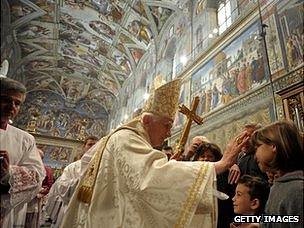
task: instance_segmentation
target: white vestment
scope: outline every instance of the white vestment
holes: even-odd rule
[[[127,125],[129,129],[121,129],[112,134],[105,147],[102,157],[91,201],[88,205],[77,200],[77,193],[86,175],[81,180],[71,200],[65,215],[62,227],[88,227],[95,228],[104,227],[108,228],[125,227],[135,228],[140,227],[144,228],[155,227],[216,227],[216,199],[213,194],[213,190],[216,186],[214,167],[212,163],[198,162],[181,162],[172,160],[168,162],[165,154],[152,148],[148,137],[140,122],[136,120]],[[98,150],[94,157],[103,150],[98,146],[102,142],[100,140],[96,147]],[[91,163],[87,171],[89,175],[91,169]]]
[[[52,186],[49,193],[47,197],[47,202],[45,208],[46,212],[50,217],[52,221],[51,227],[55,228],[59,227],[61,223],[71,197],[77,185],[80,178],[84,173],[91,159],[95,152],[95,150],[91,150],[95,147],[94,146],[84,154],[81,159],[68,165],[64,170],[62,174],[56,181]]]
[[[40,156],[37,150],[34,137],[26,132],[7,124],[7,130],[0,129],[0,150],[8,151],[9,163],[9,182],[10,188],[8,194],[1,194],[1,212],[2,226],[7,228],[21,226],[24,224],[25,220],[27,203],[35,197],[39,191],[43,180],[45,176],[45,169]]]
[[[70,199],[75,189],[77,184],[80,177],[81,169],[81,160],[76,161],[70,164],[64,169],[62,174],[55,182],[52,186],[48,195],[46,206],[46,211],[52,220],[52,227],[59,227],[60,225]]]

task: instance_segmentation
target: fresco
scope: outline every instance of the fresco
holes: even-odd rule
[[[263,51],[261,44],[257,38],[259,33],[258,27],[258,23],[254,23],[239,36],[219,52],[192,75],[191,92],[191,97],[200,96],[201,100],[198,113],[200,115],[208,112],[220,106],[228,103],[237,97],[246,93],[250,90],[259,86],[268,80],[264,67]]]
[[[142,16],[145,16],[143,17],[147,18],[147,15],[145,10],[144,7],[143,3],[141,1],[137,1],[133,6],[133,7],[136,12]]]
[[[55,12],[56,4],[54,0],[36,0],[32,1],[32,2],[41,9],[47,13],[45,14],[40,17],[39,16],[39,20],[47,22],[54,22]]]
[[[137,65],[139,61],[140,60],[144,53],[145,52],[141,49],[133,48],[129,48],[129,49],[134,60]]]
[[[233,121],[229,121],[227,124],[227,121],[223,120],[224,124],[220,127],[211,131],[207,132],[197,132],[197,134],[202,134],[207,137],[210,141],[215,142],[216,142],[219,147],[223,150],[225,149],[228,142],[237,134],[241,132],[245,124],[252,123],[259,123],[263,125],[261,126],[264,126],[272,122],[271,114],[270,116],[271,111],[268,107],[263,109],[255,111],[257,112],[252,112],[245,116],[245,117],[237,119]]]
[[[218,19],[214,4],[216,5],[216,1],[205,1],[199,0],[201,1],[197,1],[195,6],[192,20],[193,22],[193,42],[194,54],[197,55],[207,48],[210,43],[217,37],[218,33]],[[211,33],[212,37],[208,37]],[[208,2],[208,7],[207,5]],[[211,8],[210,10],[208,9]]]
[[[173,10],[164,7],[158,6],[150,6],[149,8],[158,32],[160,32],[162,29],[164,25],[170,16],[172,15],[173,11]]]
[[[43,159],[43,163],[47,166],[51,167],[53,170],[53,175],[56,180],[61,174],[62,174],[63,170],[67,165],[73,161],[72,154],[73,156],[73,148],[51,145],[37,144],[37,147],[44,151],[45,154]]]
[[[140,41],[145,43],[146,45],[149,44],[152,37],[152,33],[151,30],[147,24],[147,21],[145,24],[142,20],[141,17],[138,16],[134,14],[135,15],[130,15],[129,19],[127,23],[127,28],[128,32],[132,34],[134,36]]]
[[[283,59],[282,52],[279,40],[279,37],[277,29],[277,24],[275,18],[273,14],[268,17],[264,19],[263,23],[268,25],[266,32],[266,36],[265,36],[268,53],[270,70],[272,74],[282,69],[283,69]]]
[[[20,47],[22,51],[21,53],[22,53],[21,57],[23,58],[37,51],[38,50],[36,46],[32,46],[34,45],[28,43],[20,42]]]
[[[27,25],[20,28],[17,35],[19,40],[30,39],[39,39],[40,41],[44,41],[44,40],[53,38],[54,36],[53,32],[54,30],[53,24],[40,22],[38,21],[33,21]]]
[[[15,3],[10,4],[11,12],[11,21],[12,23],[23,17],[24,17],[34,12],[36,10],[24,3],[21,3],[21,4],[17,2],[13,2]]]
[[[283,38],[282,42],[283,42],[286,54],[286,57],[289,70],[296,68],[299,65],[303,63],[304,43],[304,35],[303,26],[304,26],[303,22],[304,18],[303,13],[303,1],[297,1],[295,0],[289,1],[281,1],[277,4],[278,12],[278,18]]]
[[[179,112],[177,112],[175,116],[175,118],[173,124],[173,130],[179,128],[179,127],[183,127],[183,123],[184,124],[186,120],[185,115],[184,115]],[[181,87],[181,89],[179,97],[179,105],[182,104],[187,105],[185,106],[189,108],[187,103],[186,102],[186,97],[185,84],[182,84]]]
[[[23,129],[27,130],[29,127],[37,133],[40,134],[72,139],[82,140],[89,135],[94,135],[101,138],[105,133],[106,129],[106,124],[107,114],[103,107],[99,103],[90,101],[82,101],[78,103],[73,107],[59,95],[49,91],[34,91],[29,93],[18,117],[16,120],[16,124]]]
[[[97,1],[77,1],[69,0],[65,1],[43,0],[26,1],[7,1],[10,7],[12,20],[18,41],[21,47],[21,66],[24,71],[24,78],[28,78],[27,86],[32,90],[52,91],[62,96],[66,104],[76,107],[77,102],[83,99],[92,98],[94,102],[102,103],[107,111],[111,110],[112,105],[122,84],[133,72],[144,56],[148,48],[161,30],[168,19],[174,12],[176,1],[168,2],[163,7],[161,2],[155,2],[151,7],[148,2],[138,1],[115,1],[111,0]],[[145,67],[142,78],[153,77],[149,60]],[[101,92],[106,97],[98,98],[97,92],[92,89],[92,84],[99,85],[100,90],[108,90],[108,93]],[[141,86],[146,87],[146,80],[140,80]],[[180,23],[180,32],[184,25]],[[37,78],[41,75],[41,80]],[[67,86],[70,82],[71,86]]]
[[[123,1],[116,1],[108,0],[105,0],[101,1],[92,1],[92,5],[97,9],[99,13],[99,17],[101,20],[104,19],[111,21],[113,21],[116,23],[120,23],[122,18],[124,14],[124,12],[119,4],[125,2]]]

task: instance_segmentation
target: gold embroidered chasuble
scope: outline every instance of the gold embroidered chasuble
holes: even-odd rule
[[[216,221],[217,201],[213,195],[213,191],[216,187],[216,177],[214,168],[212,163],[200,162],[184,162],[172,160],[168,162],[165,154],[151,147],[148,136],[139,120],[136,119],[112,133],[105,146],[96,146],[97,151],[89,166],[87,172],[95,173],[90,169],[102,151],[102,155],[92,196],[90,203],[84,203],[78,200],[77,193],[88,178],[84,175],[71,200],[65,215],[62,227],[103,227],[108,228],[123,227],[127,228],[172,227],[216,227]]]

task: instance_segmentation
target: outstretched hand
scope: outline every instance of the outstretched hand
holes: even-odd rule
[[[231,140],[230,140],[228,144],[221,160],[215,163],[215,165],[216,173],[219,174],[225,171],[229,168],[234,164],[235,164],[239,153],[241,152],[243,146],[249,141],[250,137],[251,136],[248,136],[246,132],[242,132],[242,133],[238,135]]]
[[[230,141],[227,146],[224,154],[223,155],[223,159],[227,162],[229,167],[236,163],[238,155],[241,151],[243,146],[249,141],[250,137],[251,136],[248,136],[246,132],[242,132],[242,133],[238,135],[231,140]]]

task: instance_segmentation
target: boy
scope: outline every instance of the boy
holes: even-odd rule
[[[270,189],[268,183],[262,180],[261,178],[248,175],[243,175],[239,180],[236,188],[235,195],[233,198],[233,203],[234,213],[244,215],[261,215],[264,211],[265,205],[267,201]],[[253,224],[234,224],[230,227],[252,227]]]

